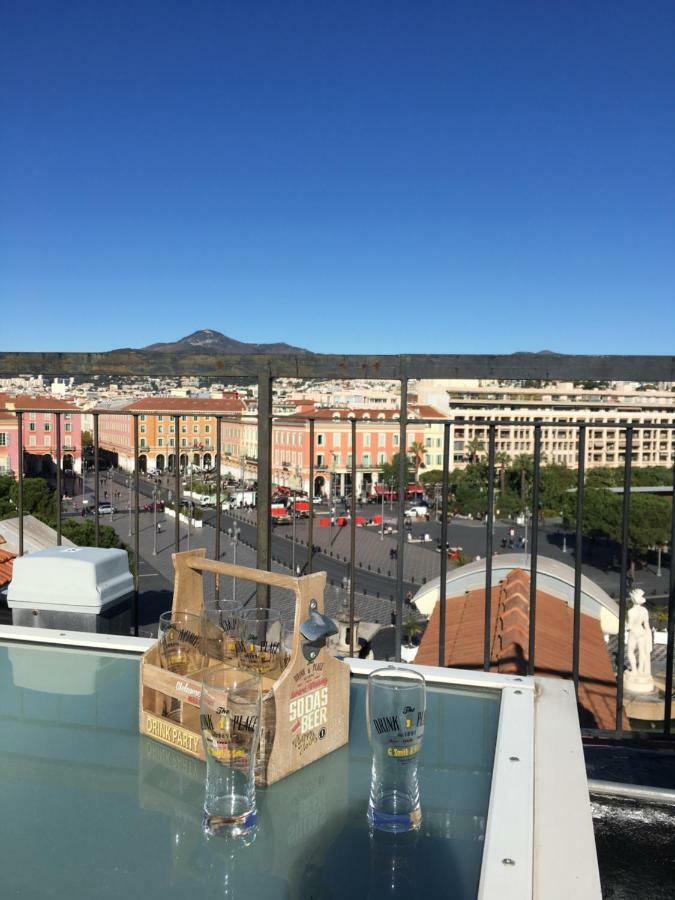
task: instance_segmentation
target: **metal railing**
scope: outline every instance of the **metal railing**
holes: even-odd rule
[[[257,567],[270,570],[272,559],[272,434],[275,423],[306,423],[310,445],[308,480],[312,495],[315,476],[315,417],[310,416],[273,417],[272,407],[274,376],[328,378],[399,378],[400,386],[399,448],[406,449],[408,431],[430,425],[443,426],[443,461],[440,547],[447,547],[449,508],[449,473],[451,428],[476,423],[459,417],[451,420],[408,418],[408,381],[412,378],[454,378],[458,377],[628,379],[675,381],[674,358],[648,357],[618,357],[592,358],[521,354],[510,357],[403,357],[216,357],[185,355],[167,361],[164,354],[153,354],[153,359],[127,351],[123,354],[0,354],[0,374],[34,370],[50,375],[79,374],[127,374],[134,363],[137,375],[176,375],[176,371],[217,377],[258,377],[258,456],[256,544]],[[541,475],[542,429],[567,427],[577,430],[578,441],[572,657],[572,680],[579,689],[585,468],[587,428],[602,429],[596,422],[547,421],[533,414],[528,421],[498,416],[484,423],[488,433],[487,461],[488,495],[485,536],[485,583],[483,669],[490,669],[495,505],[495,453],[497,429],[512,425],[534,430],[532,509],[538,511]],[[630,494],[633,436],[641,430],[654,430],[653,423],[624,423],[604,427],[625,433],[620,570],[615,736],[622,736],[626,609],[627,605]],[[128,415],[133,419],[134,487],[134,555],[139,560],[139,531],[140,457],[138,411],[93,410],[95,542],[100,542],[99,416]],[[663,737],[671,737],[673,673],[673,649],[675,645],[675,567],[672,563],[672,549],[675,545],[675,514],[671,522],[671,560],[668,593],[667,653]],[[536,672],[537,573],[540,553],[538,515],[534,514],[529,548],[530,566],[529,631],[527,673]],[[403,500],[398,503],[397,551],[394,596],[395,643],[399,653],[403,635],[405,534]],[[353,656],[356,581],[357,473],[356,453],[352,454],[351,468],[349,591],[350,651]],[[158,397],[156,409],[144,409],[142,415],[171,415],[175,426],[174,469],[175,522],[174,547],[180,550],[181,454],[193,449],[178,447],[180,415],[200,415],[199,410],[164,410]],[[216,418],[216,443],[214,461],[216,476],[215,554],[220,558],[222,490],[222,425],[228,418],[239,423],[246,416],[214,413],[211,409],[202,413]],[[445,632],[447,597],[447,553],[440,554],[438,664],[446,665]],[[61,410],[48,408],[29,412],[48,412],[56,415],[57,544],[62,537],[61,486]],[[23,520],[24,445],[22,439],[18,479],[19,553],[24,551]],[[343,423],[349,426],[354,449],[359,428],[377,428],[377,419],[352,419]],[[310,514],[307,547],[306,572],[314,567],[314,517]],[[269,587],[260,584],[257,595],[258,606],[269,607]],[[399,485],[407,482],[406,452],[399,453]],[[134,632],[138,633],[138,564],[135,569]],[[23,436],[23,417],[29,410],[17,409],[18,433]],[[659,431],[673,430],[675,423],[658,423]]]

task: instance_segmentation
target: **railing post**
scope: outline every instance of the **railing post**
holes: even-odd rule
[[[95,481],[94,494],[94,498],[95,507],[94,512],[95,544],[98,548],[100,541],[99,502],[100,502],[99,481],[99,414],[95,412],[93,415],[93,427],[94,457],[94,477]]]
[[[133,420],[134,462],[134,501],[135,505],[134,518],[134,558],[135,562],[134,573],[134,616],[133,621],[134,631],[134,635],[138,637],[139,629],[139,575],[140,553],[139,520],[139,495],[140,483],[139,460],[139,433],[138,414],[134,413]]]
[[[315,422],[314,418],[310,418],[309,423],[309,452],[310,456],[309,469],[309,489],[308,493],[309,501],[308,551],[307,571],[311,574],[313,571],[313,548],[314,526],[314,471],[315,473],[314,460]]]
[[[24,466],[23,424],[23,416],[22,412],[17,412],[18,444],[18,492],[17,501],[19,524],[19,556],[23,556],[24,552],[23,490]]]
[[[57,496],[56,519],[56,543],[59,547],[62,542],[62,527],[61,472],[61,413],[57,411],[56,416],[56,492]]]
[[[575,693],[578,697],[579,672],[580,664],[580,626],[581,604],[581,586],[583,551],[583,512],[584,506],[585,470],[586,426],[582,424],[579,428],[576,514],[575,556],[574,599],[573,630],[573,663],[572,668]]]
[[[670,562],[669,571],[669,588],[667,634],[666,669],[664,709],[664,734],[669,737],[671,733],[672,699],[673,685],[673,671],[675,636],[675,460],[673,466],[673,490],[671,508]]]
[[[447,571],[448,549],[447,549],[449,493],[449,457],[450,435],[450,424],[445,422],[444,427],[442,488],[442,497],[441,548],[439,606],[439,653],[438,666],[447,666],[445,655],[446,608],[447,588]]]
[[[216,438],[216,486],[215,541],[215,557],[219,562],[221,558],[221,518],[222,512],[221,508],[222,502],[221,466],[222,444],[222,427],[223,421],[221,416],[216,416],[217,433]],[[216,600],[220,599],[220,574],[216,573],[215,578],[215,592]],[[238,433],[242,433],[241,427]]]
[[[491,645],[491,601],[493,558],[494,501],[494,476],[496,428],[495,424],[490,424],[489,429],[488,462],[488,499],[486,529],[486,565],[485,588],[484,622],[483,661],[483,671],[489,671],[490,667]]]
[[[619,622],[617,662],[617,682],[615,720],[615,730],[620,735],[622,728],[623,687],[623,677],[625,646],[625,628],[627,597],[627,571],[629,527],[633,430],[629,425],[626,430],[623,494],[620,587]]]
[[[180,467],[181,452],[180,423],[180,415],[174,416],[175,440],[174,467],[174,509],[175,513],[174,528],[174,540],[175,552],[180,552],[180,510],[181,506],[180,501],[181,488]]]
[[[258,492],[257,502],[257,569],[271,571],[271,467],[272,445],[273,382],[268,372],[260,372],[258,379]],[[258,584],[257,589],[257,606],[261,609],[268,609],[270,604],[270,593],[268,585]]]
[[[351,470],[351,511],[350,534],[350,575],[349,598],[349,614],[350,630],[349,649],[350,657],[354,657],[354,629],[356,562],[356,485],[357,460],[356,451],[357,425],[355,417],[351,422],[352,451]]]
[[[532,509],[530,542],[531,552],[530,579],[530,602],[528,664],[528,675],[534,675],[535,669],[536,635],[537,578],[538,553],[539,497],[541,453],[541,425],[537,423],[534,427],[534,460],[532,494]]]
[[[395,661],[401,661],[402,630],[404,563],[404,549],[405,495],[407,484],[408,467],[407,462],[407,426],[408,388],[407,377],[402,377],[401,382],[399,432],[399,485],[398,498],[399,502],[398,511],[397,560],[395,611]]]

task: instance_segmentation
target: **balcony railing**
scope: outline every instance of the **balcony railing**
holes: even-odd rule
[[[407,430],[433,424],[443,430],[440,547],[448,547],[451,428],[469,426],[468,419],[408,419],[408,381],[413,378],[468,378],[623,379],[650,381],[675,381],[674,358],[636,357],[591,358],[520,354],[509,357],[327,357],[323,356],[225,357],[186,354],[176,357],[160,353],[147,356],[128,351],[110,354],[0,354],[0,376],[30,371],[50,375],[130,375],[156,377],[188,374],[224,378],[258,378],[258,434],[256,556],[258,568],[272,568],[272,432],[276,422],[302,422],[308,426],[310,447],[315,449],[315,419],[311,416],[273,417],[272,390],[274,377],[399,379],[400,387],[399,447],[408,447]],[[572,682],[579,691],[584,500],[588,429],[598,427],[595,422],[547,420],[538,415],[527,420],[499,417],[486,426],[487,502],[484,555],[483,669],[490,669],[494,550],[495,498],[500,466],[495,462],[497,437],[504,426],[517,426],[533,434],[532,510],[539,510],[542,457],[542,429],[564,428],[574,431],[578,449],[573,607]],[[614,428],[625,442],[619,584],[619,610],[614,737],[623,738],[623,674],[626,656],[625,632],[629,581],[630,486],[635,436],[654,425],[626,422]],[[139,414],[107,409],[93,411],[95,543],[100,541],[100,492],[99,417],[121,415],[131,417],[134,455],[132,519],[135,558],[139,559],[139,513],[141,489]],[[528,549],[529,585],[527,675],[537,670],[536,626],[540,528],[535,514]],[[671,738],[671,726],[675,632],[675,567],[671,562],[668,583],[667,650],[662,737]],[[405,590],[404,567],[406,543],[404,503],[398,504],[394,600],[396,647],[401,648]],[[222,539],[222,425],[229,419],[238,422],[251,417],[209,412],[216,420],[216,447],[211,449],[215,466],[215,554],[220,558]],[[358,569],[356,547],[357,495],[352,489],[350,503],[348,582],[350,651],[353,656]],[[49,408],[36,411],[55,413],[56,481],[57,496],[56,541],[61,544],[63,523],[62,411]],[[448,556],[440,553],[438,663],[445,666]],[[24,552],[24,470],[26,449],[22,441],[18,480],[19,554]],[[199,411],[164,410],[158,396],[156,410],[143,409],[143,415],[165,415],[171,418],[178,434],[181,414],[199,415]],[[304,572],[315,568],[314,518],[310,516]],[[173,468],[173,498],[178,509],[182,500],[180,447]],[[356,446],[358,429],[376,429],[378,420],[350,418],[352,446]],[[134,632],[138,634],[139,572],[135,566]],[[315,454],[310,453],[307,475],[311,494],[317,472]],[[262,608],[270,605],[269,587],[258,586],[257,602]],[[181,522],[175,516],[174,549],[181,550]],[[348,469],[354,486],[361,468],[354,457]],[[399,482],[407,482],[405,454],[400,454]],[[23,418],[29,410],[17,409],[18,434],[23,434]],[[675,514],[671,523],[670,548],[675,547]],[[675,423],[660,423],[661,433],[675,429]],[[194,448],[184,449],[188,459]]]

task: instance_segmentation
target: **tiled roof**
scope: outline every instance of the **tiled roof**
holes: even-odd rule
[[[515,569],[498,585],[492,588],[491,605],[491,641],[490,670],[508,674],[526,674],[528,661],[530,577],[524,570]],[[579,712],[582,727],[613,729],[615,724],[616,679],[598,619],[582,612],[580,620]],[[535,670],[538,675],[572,678],[572,645],[573,611],[564,601],[538,589],[535,632]],[[446,598],[445,665],[461,668],[481,669],[483,663],[484,610],[485,594],[483,590],[473,590],[456,597]],[[416,663],[438,665],[440,610],[436,604],[416,657]],[[629,728],[626,719],[623,727]]]
[[[75,405],[69,402],[50,395],[44,396],[20,395],[12,395],[4,393],[0,393],[0,406],[15,408],[42,409],[52,409],[79,412],[79,408]]]
[[[148,410],[161,412],[166,411],[181,413],[194,411],[207,412],[239,412],[245,410],[245,405],[242,399],[233,394],[217,399],[206,398],[160,397],[147,397],[133,402],[125,406],[123,410],[132,411],[139,411]]]
[[[17,555],[9,551],[0,549],[0,586],[7,584],[12,580],[13,562]]]

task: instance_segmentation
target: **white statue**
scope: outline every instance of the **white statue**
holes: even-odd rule
[[[627,688],[636,693],[647,693],[654,690],[654,684],[651,673],[652,634],[649,621],[649,614],[645,607],[646,599],[643,589],[636,588],[629,594],[633,605],[628,612],[627,619],[628,636],[627,649],[629,671],[625,673],[624,679]]]

